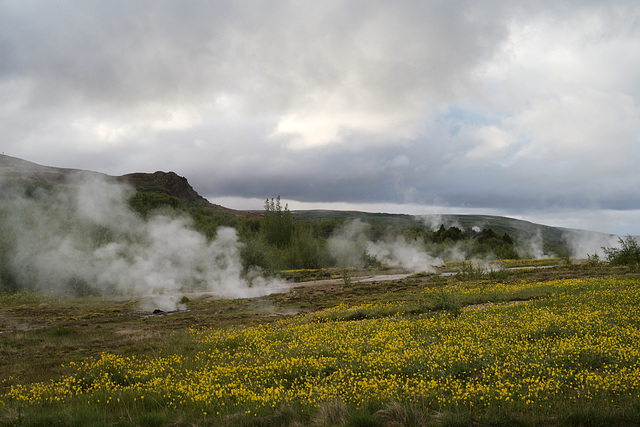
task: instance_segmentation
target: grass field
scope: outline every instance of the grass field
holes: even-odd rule
[[[0,424],[5,425],[138,425],[337,426],[506,425],[639,425],[640,417],[640,278],[624,269],[605,266],[561,265],[550,268],[453,275],[445,277],[421,275],[394,282],[294,286],[290,292],[243,300],[188,300],[188,311],[159,315],[139,311],[136,301],[117,301],[94,298],[62,300],[37,294],[0,294]],[[307,274],[315,278],[325,273]]]

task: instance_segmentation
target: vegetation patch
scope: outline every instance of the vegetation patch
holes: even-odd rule
[[[419,293],[399,293],[389,300],[352,305],[344,304],[315,312],[239,327],[218,327],[200,322],[171,337],[173,344],[151,352],[141,349],[130,356],[107,349],[96,355],[65,364],[49,379],[38,383],[4,379],[0,399],[0,417],[5,424],[26,424],[45,419],[72,423],[81,413],[86,419],[109,423],[124,421],[136,425],[162,425],[183,422],[205,425],[430,425],[515,423],[521,425],[559,425],[569,418],[579,424],[597,412],[598,418],[614,424],[640,421],[640,311],[640,283],[635,276],[541,280],[481,281],[452,281],[432,283],[429,278],[406,286]],[[76,336],[71,327],[54,327],[41,332],[52,341]],[[205,303],[190,300],[191,312]],[[260,303],[256,300],[245,309]]]

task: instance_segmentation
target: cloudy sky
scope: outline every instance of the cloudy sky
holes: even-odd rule
[[[410,213],[478,213],[510,216],[548,224],[624,234],[640,234],[640,3],[636,0],[441,1],[437,0],[209,1],[117,0],[107,1],[0,0],[0,148],[3,153],[49,166],[89,169],[116,175],[134,172],[175,171],[211,201],[236,209],[261,208],[264,198],[281,195],[292,209],[321,208]]]

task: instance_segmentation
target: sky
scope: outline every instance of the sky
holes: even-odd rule
[[[640,3],[636,0],[443,1],[439,0],[208,1],[126,0],[98,1],[0,0],[0,150],[5,154],[49,166],[87,169],[115,175],[137,172],[173,171],[187,178],[196,191],[213,202],[235,209],[261,209],[265,199],[280,195],[291,209],[341,209],[410,214],[466,213],[510,216],[544,224],[620,234],[640,234]]]

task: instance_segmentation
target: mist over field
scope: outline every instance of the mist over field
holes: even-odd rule
[[[617,247],[621,246],[619,240],[621,236],[592,232],[581,230],[566,230],[564,235],[572,251],[573,255],[577,258],[583,259],[590,255],[596,254],[601,257],[605,256],[602,248]]]
[[[244,276],[240,255],[241,246],[235,229],[227,227],[219,228],[214,240],[210,241],[193,229],[191,218],[167,211],[155,213],[145,220],[131,210],[127,202],[133,190],[125,186],[108,181],[97,175],[82,173],[73,176],[70,183],[55,191],[21,186],[9,181],[0,182],[2,189],[2,206],[0,210],[4,250],[1,261],[5,263],[15,285],[50,293],[95,294],[142,298],[144,309],[172,310],[180,307],[179,301],[185,293],[202,292],[225,298],[250,297],[267,294],[286,285],[279,280],[262,278],[256,270]]]
[[[540,225],[528,223],[520,223],[521,229],[514,229],[508,237],[489,230],[501,222],[516,221],[508,218],[494,218],[494,223],[483,221],[481,216],[470,216],[465,218],[465,226],[457,221],[455,216],[437,215],[425,215],[413,217],[429,232],[416,235],[404,234],[399,230],[387,229],[380,235],[376,236],[371,224],[359,219],[345,221],[343,225],[334,230],[332,235],[328,240],[328,248],[341,266],[364,266],[372,262],[388,265],[400,266],[410,271],[419,272],[433,272],[447,261],[471,261],[478,267],[490,268],[488,263],[503,258],[538,259],[558,257],[571,257],[579,259],[586,259],[588,255],[604,256],[603,247],[615,247],[619,245],[618,236],[582,230],[554,229],[561,244],[551,245],[546,241]],[[482,244],[486,239],[491,242]],[[504,242],[505,247],[499,247]]]
[[[401,235],[395,235],[389,234],[375,241],[366,237],[365,233],[370,225],[360,220],[348,221],[334,232],[328,243],[331,252],[339,262],[346,266],[365,266],[367,257],[385,265],[401,266],[407,270],[419,272],[434,272],[436,267],[444,265],[442,259],[432,256],[425,248],[425,242],[420,240],[408,240]]]
[[[76,295],[103,295],[140,298],[144,309],[174,310],[181,307],[180,300],[186,295],[206,293],[219,298],[252,297],[285,290],[290,286],[281,280],[265,277],[263,269],[270,273],[285,269],[339,267],[398,266],[412,272],[434,272],[447,261],[473,260],[476,265],[489,266],[488,262],[497,259],[567,257],[584,258],[592,254],[603,256],[602,247],[618,246],[617,236],[543,226],[507,218],[480,216],[432,215],[412,218],[411,226],[386,226],[357,219],[330,222],[331,232],[327,239],[310,231],[328,225],[312,221],[292,222],[290,214],[285,222],[282,210],[274,213],[280,217],[276,222],[217,222],[204,233],[189,213],[164,206],[145,215],[132,209],[130,201],[139,192],[118,182],[113,177],[91,172],[76,172],[59,182],[17,178],[0,180],[0,287],[7,290],[32,289],[49,293]],[[274,236],[284,237],[285,245],[269,241],[268,227],[276,227]],[[549,245],[548,237],[543,236],[542,229],[555,234],[558,244]],[[221,224],[235,224],[246,232],[241,240],[236,228]],[[492,231],[491,226],[514,230],[507,233]],[[147,193],[147,197],[158,197],[160,193]],[[193,191],[182,177],[180,183]]]

